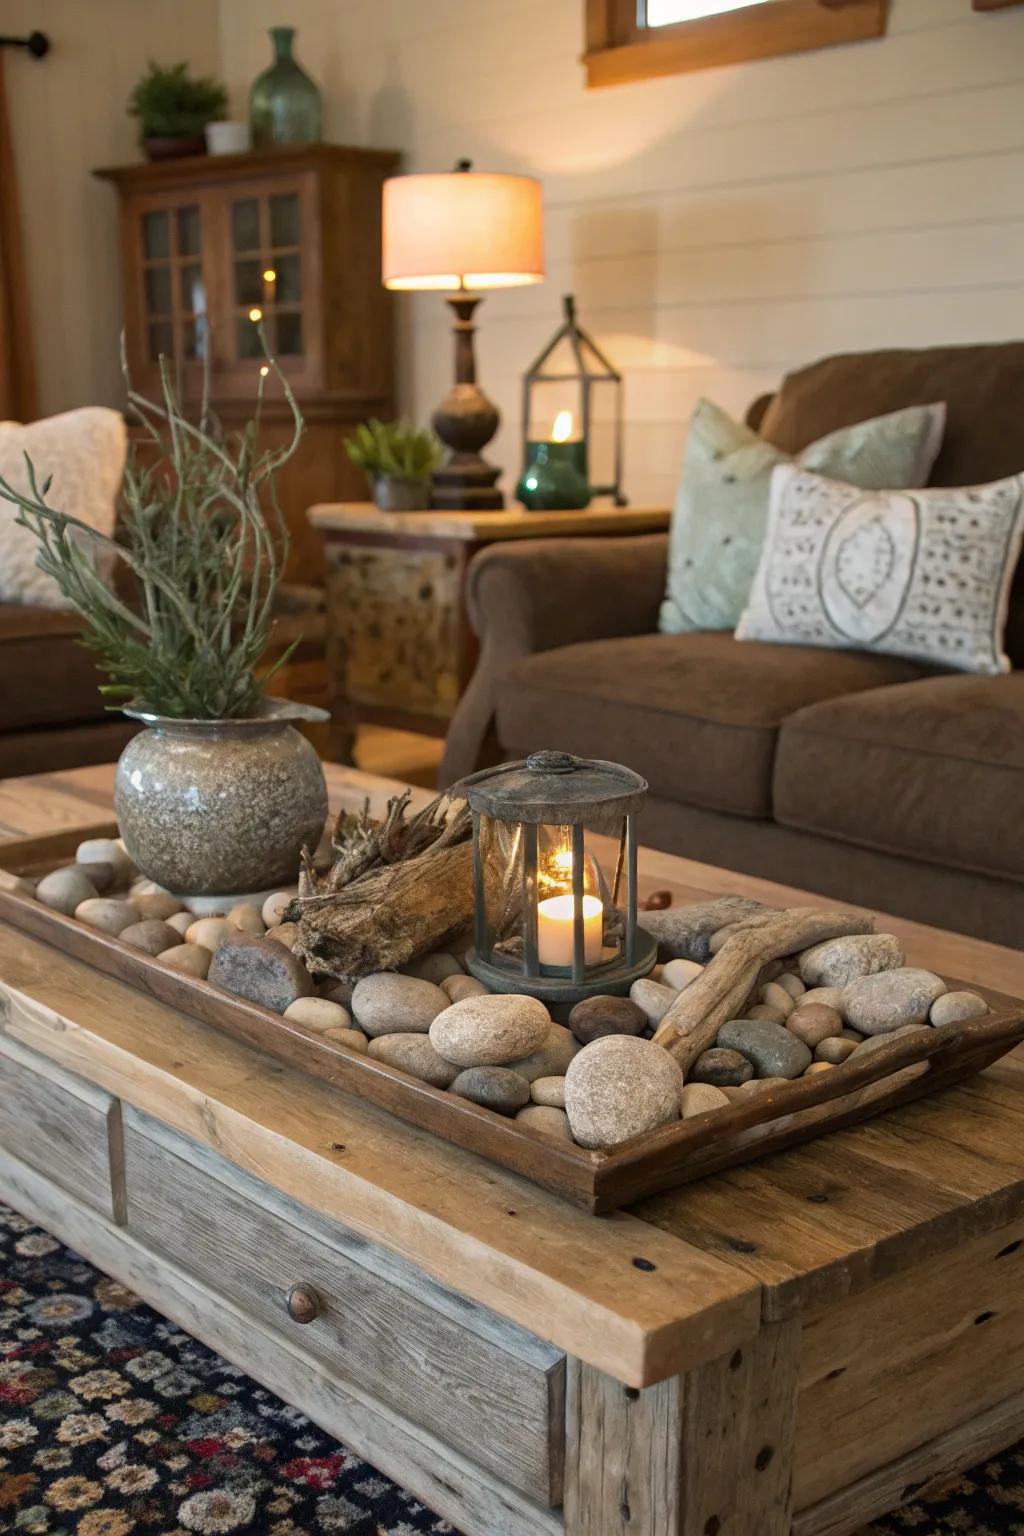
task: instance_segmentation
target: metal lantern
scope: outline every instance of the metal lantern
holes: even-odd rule
[[[622,377],[589,335],[577,323],[574,296],[563,297],[564,322],[523,377],[523,476],[537,460],[538,450],[552,444],[577,446],[579,468],[592,496],[612,496],[617,506],[627,504],[622,491]]]
[[[524,992],[548,1002],[572,1002],[597,993],[623,994],[656,964],[657,942],[637,925],[637,814],[646,799],[647,781],[630,769],[607,761],[581,759],[565,752],[541,751],[524,760],[484,770],[464,779],[455,792],[466,796],[472,812],[475,915],[474,947],[467,960],[470,972],[495,992]],[[610,883],[588,842],[588,834],[617,839],[615,866]]]

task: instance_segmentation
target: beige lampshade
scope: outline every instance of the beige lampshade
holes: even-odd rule
[[[456,170],[452,173],[407,175],[386,180],[383,191],[383,283],[389,289],[480,289],[516,286],[540,282],[544,279],[542,198],[540,184],[531,177]]]

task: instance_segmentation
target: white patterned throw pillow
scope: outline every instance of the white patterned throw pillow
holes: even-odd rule
[[[1024,534],[1024,474],[982,486],[905,491],[865,491],[789,465],[774,469],[766,540],[748,604],[736,632],[736,639],[877,651],[976,673],[1002,673],[1011,669],[1002,645],[1009,593]]]
[[[124,419],[118,411],[102,407],[84,407],[26,425],[12,422],[0,422],[0,477],[22,495],[29,495],[26,453],[34,465],[39,489],[50,475],[53,480],[45,502],[54,509],[66,512],[101,533],[114,536],[117,500],[125,463],[127,440]],[[17,508],[9,501],[0,498],[0,602],[58,608],[68,607],[54,581],[37,568],[38,541],[31,530],[16,525]],[[109,575],[110,560],[102,560],[99,566]]]

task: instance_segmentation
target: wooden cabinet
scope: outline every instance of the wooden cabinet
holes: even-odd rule
[[[211,405],[229,430],[252,414],[263,358],[258,325],[301,407],[307,426],[305,442],[279,478],[279,495],[292,538],[291,579],[322,581],[321,542],[303,516],[310,503],[360,495],[365,485],[343,451],[343,439],[360,420],[394,415],[392,299],[380,282],[380,211],[382,182],[397,166],[398,156],[390,152],[318,144],[227,156],[205,156],[97,171],[116,186],[120,199],[125,346],[133,383],[150,397],[159,392],[161,356],[190,409],[199,409],[205,368],[209,370]],[[265,443],[284,442],[292,426],[281,388],[269,380],[262,416]]]

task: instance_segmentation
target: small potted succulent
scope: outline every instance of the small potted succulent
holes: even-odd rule
[[[303,422],[287,383],[270,358],[263,374],[277,378],[293,414],[294,432],[286,445],[265,450],[258,445],[265,378],[259,380],[255,416],[237,436],[227,437],[203,413],[198,422],[183,414],[162,358],[163,399],[153,403],[129,388],[128,400],[148,430],[133,448],[124,474],[116,540],[108,539],[47,502],[50,482],[27,463],[28,495],[0,479],[0,495],[18,508],[17,521],[39,539],[37,562],[84,621],[82,642],[95,653],[111,705],[147,725],[123,750],[115,778],[115,809],[128,852],[142,873],[177,896],[239,895],[269,890],[294,880],[303,846],[316,847],[328,809],[325,782],[317,752],[290,722],[328,719],[326,711],[264,696],[269,677],[289,658],[289,649],[266,675],[257,675],[273,628],[275,599],[288,543],[274,490],[275,476],[298,447]],[[113,585],[107,575],[111,561],[120,565],[124,581]]]
[[[136,84],[129,98],[127,112],[140,120],[140,143],[150,161],[201,154],[206,150],[204,131],[208,123],[224,119],[227,111],[227,93],[222,83],[212,77],[191,77],[185,61],[164,68],[151,61],[147,71]]]
[[[437,437],[430,431],[418,429],[406,421],[386,423],[374,419],[358,427],[345,444],[350,460],[367,475],[375,504],[383,511],[416,511],[430,508],[431,477],[441,461],[443,450]]]

